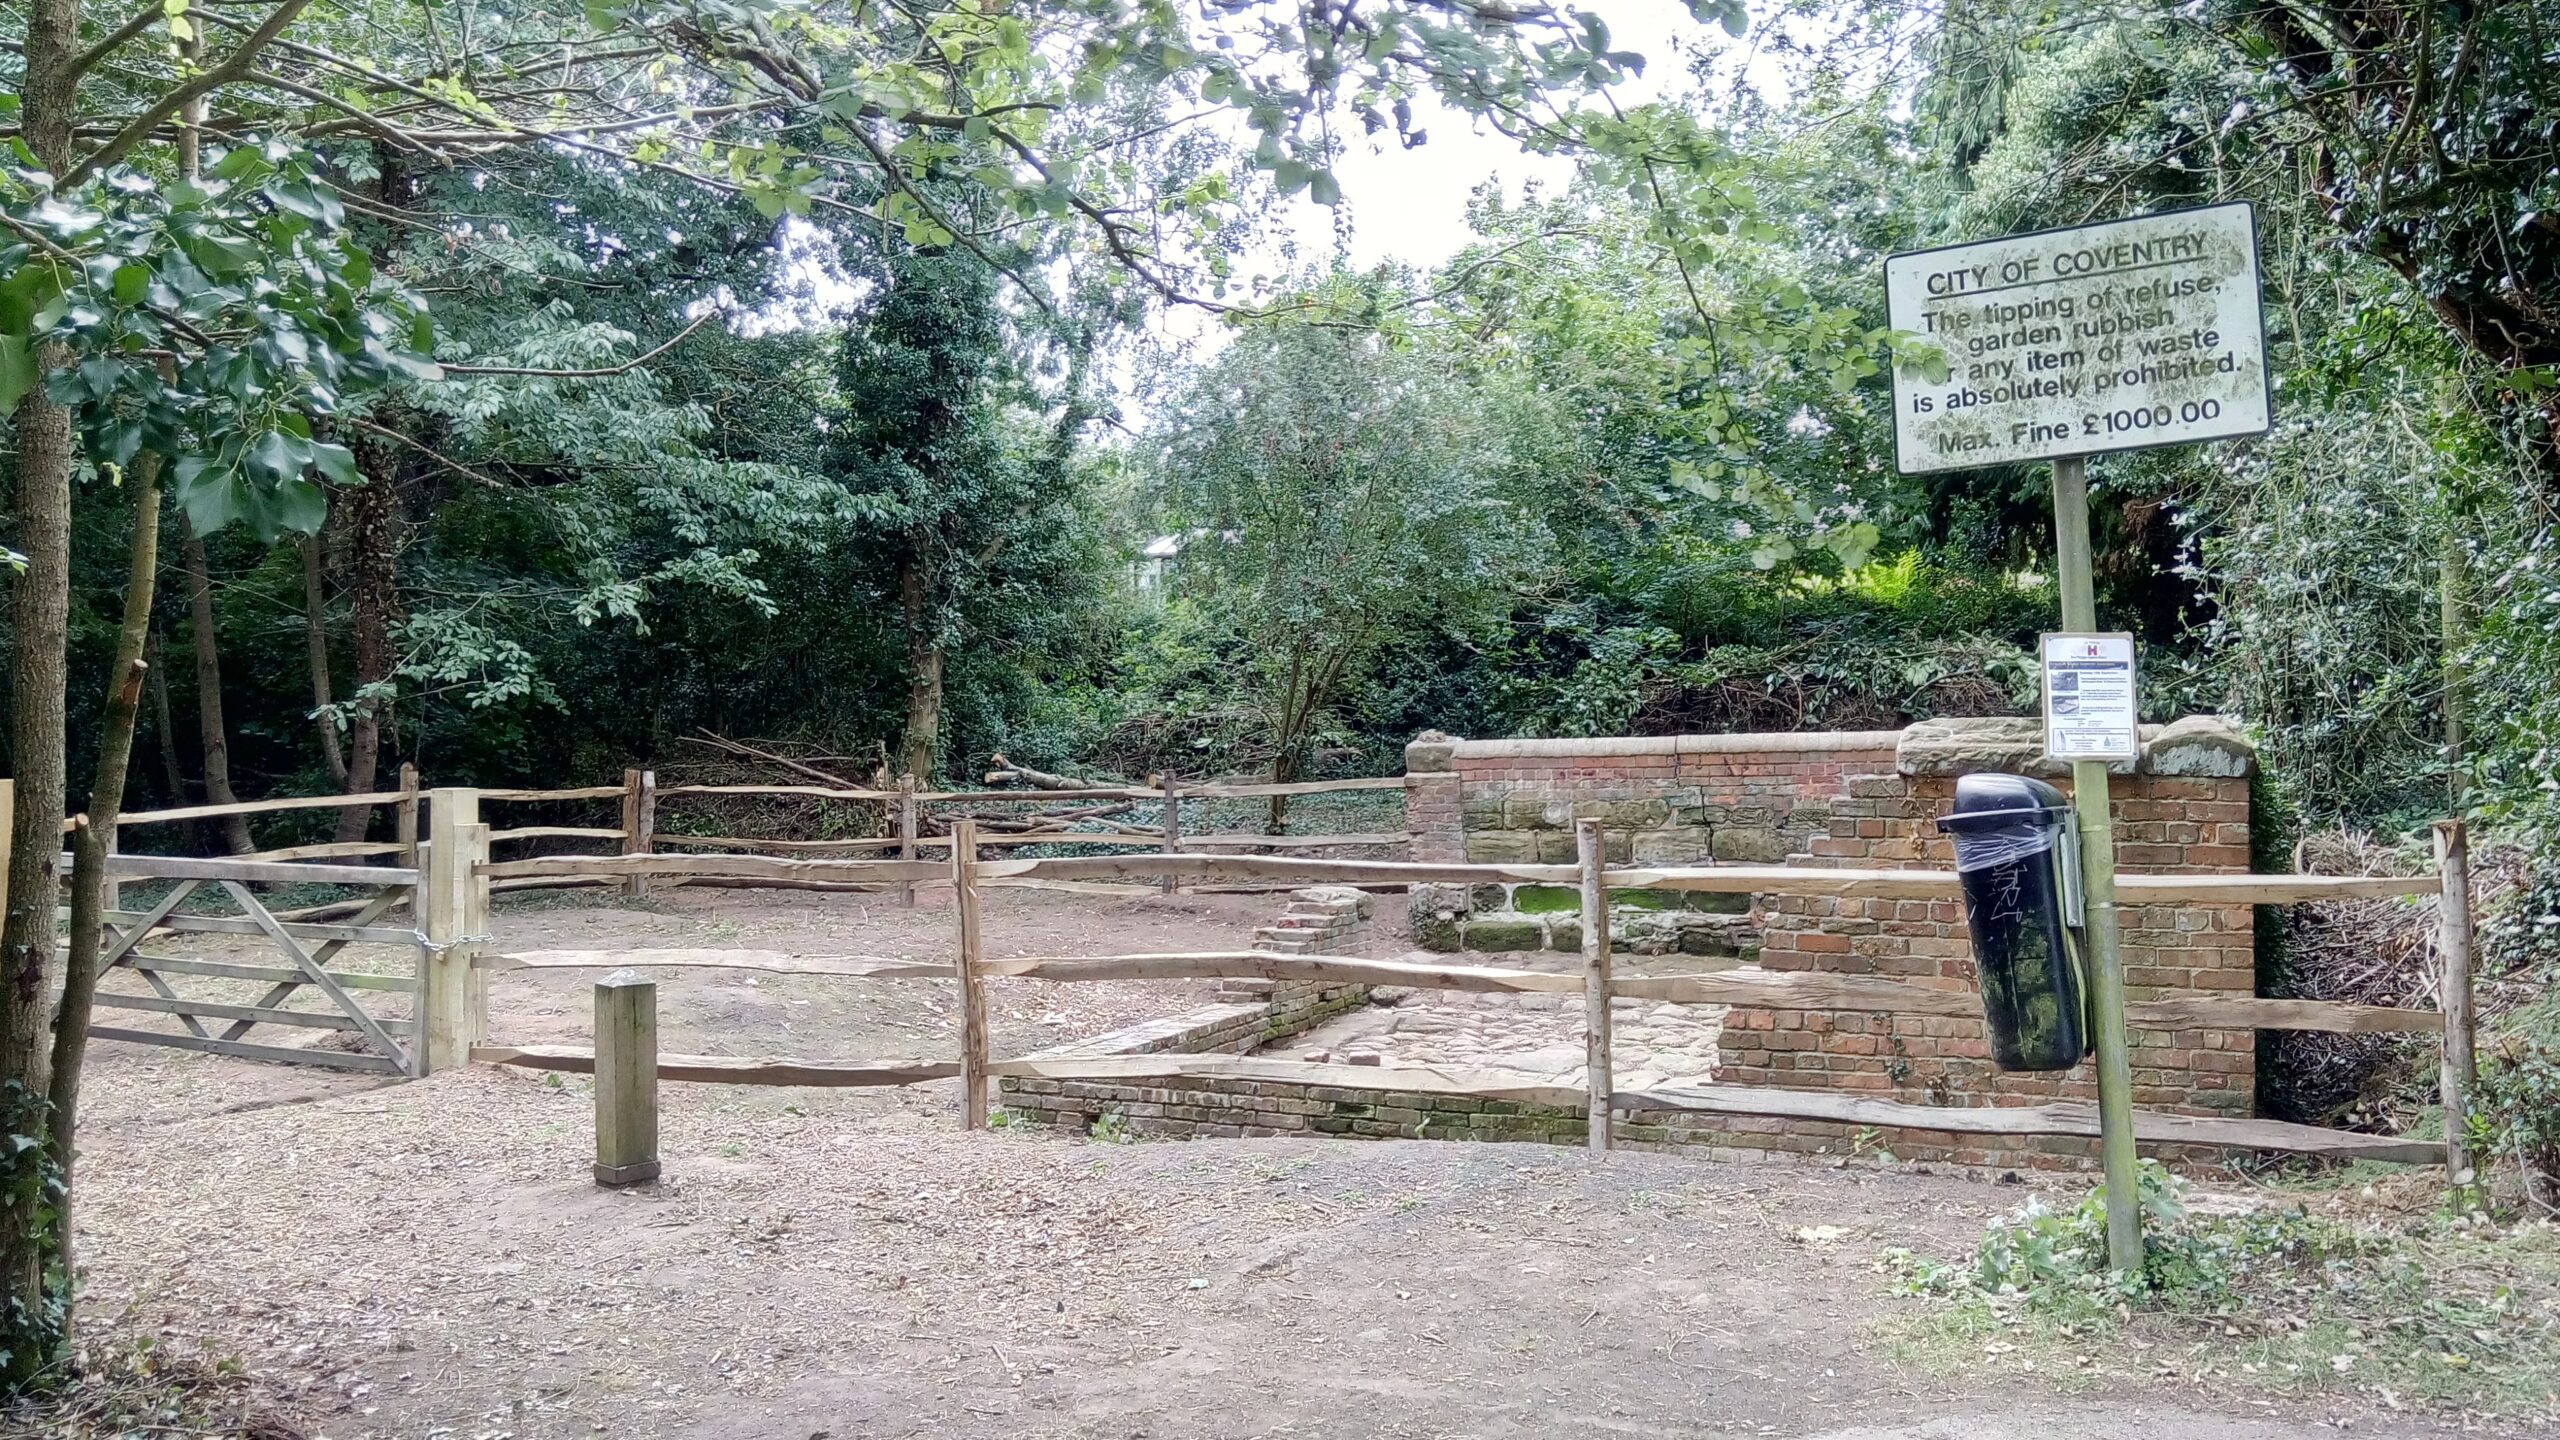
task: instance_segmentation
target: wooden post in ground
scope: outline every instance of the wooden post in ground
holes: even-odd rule
[[[625,772],[625,793],[622,800],[621,853],[627,855],[652,853],[654,845],[656,790],[654,771],[628,767]],[[625,895],[632,900],[645,899],[648,893],[648,877],[635,874],[625,878]]]
[[[622,1187],[656,1180],[660,1174],[659,1153],[656,990],[653,979],[626,968],[603,977],[594,985],[595,1181],[606,1187]]]
[[[2081,860],[2086,946],[2099,1111],[2109,1268],[2139,1275],[2145,1256],[2141,1214],[2120,917],[2117,902],[2113,821],[2107,762],[2074,761],[2072,801]],[[2084,457],[2059,457],[2052,462],[2058,586],[2063,630],[2088,634],[2096,630],[2092,550],[2087,510],[2087,463]]]
[[[1178,853],[1181,841],[1180,804],[1175,773],[1168,769],[1159,777],[1163,795],[1162,818],[1162,851],[1168,854]],[[1167,894],[1179,893],[1180,881],[1178,875],[1168,874],[1160,879],[1161,890]]]
[[[110,870],[102,878],[102,910],[111,913],[121,910],[121,883]],[[103,839],[104,855],[109,861],[121,852],[121,824],[109,825]]]
[[[395,807],[395,839],[401,847],[399,864],[407,868],[417,868],[419,864],[419,772],[414,762],[403,762],[399,774],[399,791],[402,797]]]
[[[1576,824],[1577,857],[1580,873],[1581,950],[1584,970],[1589,1149],[1598,1153],[1611,1149],[1611,1118],[1613,1090],[1612,1023],[1610,986],[1612,965],[1609,906],[1603,882],[1604,852],[1602,821],[1586,818]]]
[[[429,829],[418,908],[426,943],[422,946],[419,1033],[412,1039],[423,1058],[422,1074],[460,1067],[468,1062],[471,1048],[486,1037],[486,975],[474,967],[475,954],[487,940],[489,879],[477,869],[488,857],[489,827],[479,821],[479,791],[474,788],[441,788],[430,793]]]
[[[2458,1204],[2469,1206],[2476,1195],[2477,1159],[2469,1153],[2468,1135],[2469,1101],[2476,1084],[2475,1023],[2472,975],[2473,926],[2471,913],[2466,826],[2461,819],[2436,821],[2432,837],[2441,883],[2437,944],[2438,998],[2444,1029],[2440,1075],[2440,1092],[2449,1176]]]
[[[912,772],[899,777],[898,826],[901,859],[912,862],[918,858],[918,830],[919,820],[916,796],[917,782]],[[900,905],[911,910],[916,904],[916,887],[911,880],[900,885]]]
[[[964,1129],[986,1128],[988,1039],[983,983],[979,971],[983,950],[978,896],[975,889],[976,848],[974,819],[954,819],[950,836],[955,905],[958,917],[958,944],[954,962],[961,995],[960,1036],[960,1072]]]

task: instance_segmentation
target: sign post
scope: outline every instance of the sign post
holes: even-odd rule
[[[1897,467],[1903,474],[2050,460],[2062,631],[2046,642],[2048,753],[2071,762],[2083,885],[2111,1268],[2138,1272],[2143,1255],[2109,776],[2110,761],[2138,757],[2131,637],[2098,634],[2087,509],[2087,458],[2092,454],[2257,435],[2271,426],[2253,211],[2235,203],[1890,256],[1885,267],[1890,325],[1936,345],[1943,367],[1904,360],[1893,371]],[[2078,668],[2056,672],[2054,640],[2081,647]],[[2074,693],[2058,697],[2051,682],[2067,672]]]

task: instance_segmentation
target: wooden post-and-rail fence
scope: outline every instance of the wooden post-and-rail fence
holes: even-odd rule
[[[1172,776],[1153,777],[1147,786],[930,791],[903,775],[895,789],[837,788],[813,785],[660,785],[654,769],[626,768],[621,784],[546,788],[472,787],[480,803],[566,804],[619,801],[617,823],[609,825],[529,824],[492,829],[492,846],[539,840],[605,842],[616,855],[651,855],[665,847],[709,851],[846,853],[888,851],[907,861],[920,860],[925,849],[949,849],[950,837],[922,835],[924,814],[935,806],[993,803],[1020,805],[1158,802],[1163,815],[1156,825],[1117,824],[1100,831],[1044,825],[1022,833],[980,833],[980,845],[1051,845],[1215,853],[1370,848],[1409,844],[1408,833],[1279,835],[1183,833],[1179,804],[1187,800],[1403,789],[1404,777],[1286,783],[1236,782],[1177,786]],[[109,854],[121,853],[126,828],[239,816],[266,816],[309,811],[390,809],[393,816],[393,840],[305,844],[258,851],[234,858],[265,861],[397,857],[398,865],[417,868],[423,810],[433,804],[414,764],[402,765],[398,790],[341,795],[304,796],[124,813],[107,839]],[[658,815],[662,796],[827,799],[879,805],[888,834],[833,841],[665,833]],[[651,876],[634,872],[613,881],[634,899],[647,896]],[[902,903],[913,904],[913,886],[900,886]],[[1168,875],[1155,883],[1171,886],[1180,878]],[[528,889],[545,881],[503,886]]]
[[[1681,1111],[2002,1136],[2096,1136],[2097,1107],[2075,1102],[1973,1107],[1918,1104],[1836,1092],[1709,1084],[1618,1089],[1613,1073],[1611,1003],[1617,1000],[1979,1018],[1974,993],[1876,977],[1740,971],[1664,976],[1617,976],[1606,923],[1611,891],[1629,889],[1794,893],[1866,898],[1945,899],[1957,892],[1953,873],[1746,866],[1609,867],[1597,821],[1578,825],[1576,865],[1424,865],[1257,856],[1138,855],[985,860],[971,822],[959,821],[945,862],[803,860],[751,856],[572,857],[489,863],[481,872],[494,876],[713,872],[749,884],[813,874],[882,891],[943,878],[954,887],[955,947],[950,961],[710,950],[486,954],[488,970],[674,966],[742,968],[782,974],[956,981],[962,1000],[955,1056],[841,1061],[658,1054],[657,1079],[827,1086],[903,1085],[959,1077],[963,1127],[986,1125],[989,1077],[1123,1081],[1241,1081],[1517,1101],[1584,1113],[1593,1150],[1609,1149],[1617,1114]],[[1351,1066],[1221,1054],[997,1059],[990,1051],[984,988],[995,976],[1061,981],[1250,978],[1584,996],[1586,1083],[1572,1087],[1495,1069]],[[1096,876],[1358,880],[1374,884],[1505,880],[1577,884],[1585,907],[1580,974],[1252,951],[994,958],[986,956],[977,901],[984,888]],[[2361,1134],[2265,1120],[2136,1112],[2136,1136],[2145,1142],[2282,1151],[2403,1163],[2444,1163],[2460,1185],[2472,1178],[2461,1148],[2470,1044],[2468,884],[2459,824],[2443,828],[2439,873],[2413,877],[2128,875],[2122,889],[2131,903],[2294,903],[2328,897],[2438,896],[2439,1010],[2205,995],[2130,1002],[2128,1022],[2149,1029],[2283,1029],[2440,1035],[2447,1050],[2444,1104],[2449,1141]],[[583,1073],[603,1063],[597,1052],[575,1046],[485,1046],[477,1059]],[[640,1117],[599,1110],[598,1137],[638,1134]],[[620,1082],[598,1088],[598,1106],[655,1105]]]
[[[966,1126],[986,1124],[989,1077],[1070,1079],[1219,1078],[1528,1101],[1585,1113],[1592,1147],[1606,1149],[1615,1113],[1682,1110],[1999,1135],[2093,1135],[2094,1110],[2070,1103],[1960,1108],[1761,1087],[1698,1085],[1619,1091],[1612,1075],[1611,1000],[1978,1017],[1973,994],[1872,977],[1747,971],[1660,977],[1615,975],[1605,920],[1611,891],[1633,889],[1943,901],[1959,893],[1951,872],[1742,866],[1607,867],[1596,823],[1578,826],[1575,865],[1439,864],[1212,851],[1402,837],[1183,836],[1176,798],[1388,788],[1401,780],[1213,785],[967,792],[788,786],[658,786],[653,772],[630,770],[619,785],[539,790],[421,789],[413,767],[404,767],[399,790],[130,813],[121,825],[371,805],[393,809],[392,843],[315,844],[212,860],[112,852],[110,880],[171,880],[174,893],[146,912],[110,911],[112,959],[146,978],[154,995],[119,994],[107,1003],[179,1016],[186,1034],[97,1033],[228,1053],[426,1074],[476,1058],[551,1069],[593,1070],[595,1050],[489,1044],[486,988],[492,972],[522,968],[722,966],[795,974],[954,979],[962,994],[959,1054],[953,1058],[828,1061],[655,1054],[640,1070],[656,1078],[815,1085],[907,1084],[959,1076]],[[1585,998],[1586,1084],[1560,1087],[1498,1070],[1384,1069],[1212,1054],[1001,1060],[989,1054],[984,981],[1005,975],[1052,980],[1259,978],[1498,992],[1578,992]],[[1153,888],[1184,880],[1269,886],[1327,882],[1383,887],[1504,881],[1576,885],[1584,894],[1581,974],[1247,952],[987,958],[978,901],[987,886]],[[2420,1141],[2253,1120],[2137,1113],[2141,1139],[2445,1164],[2458,1187],[2476,1180],[2465,1142],[2475,1054],[2467,841],[2459,821],[2437,826],[2435,872],[2425,876],[2161,875],[2121,877],[2124,903],[2285,904],[2349,897],[2434,896],[2439,913],[2435,1010],[2210,995],[2131,1002],[2127,1021],[2145,1029],[2291,1029],[2439,1035],[2445,1139]],[[951,885],[957,938],[950,963],[707,950],[503,955],[488,947],[491,892],[530,885],[609,884],[639,895],[652,883],[914,892],[919,885]],[[796,842],[665,835],[656,828],[661,797],[710,794],[813,796],[894,806],[895,834],[882,840]],[[919,833],[925,805],[976,800],[1161,802],[1160,827],[985,834],[965,815],[941,838]],[[291,963],[282,967],[166,957],[145,948],[150,936],[187,931],[265,935]],[[480,818],[486,802],[619,801],[618,826],[493,829]],[[261,1023],[348,1029],[364,1033],[373,1052],[335,1057],[239,1040],[240,1028]],[[275,915],[248,888],[294,880],[372,887],[373,898]],[[391,978],[330,968],[346,943],[415,943],[415,976]],[[277,988],[256,1006],[191,1000],[173,990],[170,976],[269,979]],[[492,859],[493,844],[540,837],[610,841],[614,853]],[[1182,851],[983,858],[984,848],[1050,843],[1091,848],[1180,844]],[[372,1017],[348,991],[411,989],[412,1019]],[[180,911],[186,889],[212,883],[239,900],[237,917]],[[308,987],[331,997],[343,1013],[282,1010],[281,1000]],[[629,985],[615,1016],[653,1005],[653,989]],[[414,907],[410,930],[381,923],[402,902]],[[615,1114],[611,1133],[627,1138],[645,1130]]]

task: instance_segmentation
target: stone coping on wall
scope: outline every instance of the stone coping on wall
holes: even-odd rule
[[[1464,762],[1601,760],[1656,756],[1891,754],[1896,772],[1909,776],[1952,776],[1990,771],[2067,776],[2070,766],[2044,754],[2044,723],[2037,717],[1952,717],[1919,721],[1901,730],[1730,733],[1659,736],[1469,740],[1426,731],[1405,748],[1408,774],[1449,773]],[[2193,777],[2243,777],[2255,770],[2255,744],[2232,722],[2220,716],[2192,715],[2165,724],[2141,726],[2142,757],[2109,764],[2114,773]]]
[[[2043,722],[2034,716],[1926,719],[1899,731],[1895,752],[1895,771],[1904,776],[1952,777],[1985,772],[2021,773],[2049,777],[2068,777],[2070,766],[2045,754]],[[2255,766],[2255,745],[2233,722],[2218,716],[2192,715],[2165,724],[2140,726],[2140,759],[2110,762],[2110,773],[2197,778],[2236,778],[2250,776]]]
[[[1511,759],[1562,760],[1650,756],[1689,756],[1850,751],[1892,753],[1902,737],[1903,731],[1767,732],[1629,737],[1464,740],[1427,731],[1406,747],[1408,773],[1447,771],[1457,762]]]

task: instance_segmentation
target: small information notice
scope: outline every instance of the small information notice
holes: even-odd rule
[[[2130,633],[2047,633],[2041,640],[2047,754],[2057,761],[2138,759],[2140,750],[2134,643]]]
[[[1976,467],[2253,435],[2270,427],[2254,216],[2249,204],[2235,203],[1891,256],[1885,262],[1889,324],[1937,346],[1947,365],[1944,380],[1932,380],[1906,362],[1894,367],[1896,461],[1903,474]]]

